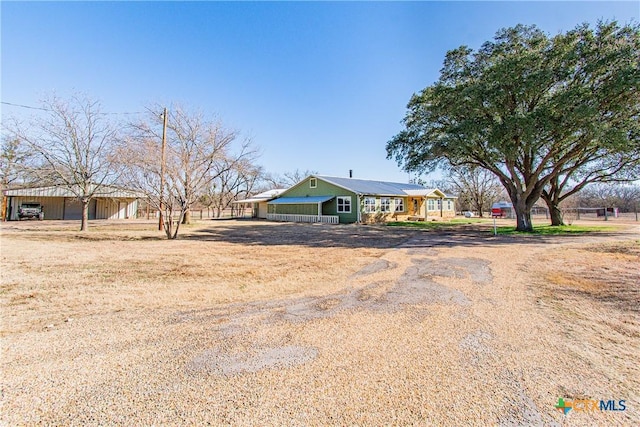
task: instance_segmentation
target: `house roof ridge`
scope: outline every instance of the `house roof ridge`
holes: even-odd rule
[[[419,186],[423,188],[427,188],[419,184],[402,182],[371,179],[356,178],[344,177],[328,175],[322,175],[319,174],[315,175],[311,175],[320,178],[335,178],[343,180],[360,181],[380,183],[398,185]]]

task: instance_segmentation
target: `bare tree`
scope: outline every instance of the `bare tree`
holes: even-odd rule
[[[308,176],[318,174],[317,171],[310,170],[306,170],[302,171],[298,169],[286,172],[282,175],[278,174],[266,174],[263,179],[267,185],[266,186],[272,188],[288,188],[298,183]]]
[[[25,126],[15,120],[6,127],[9,137],[14,141],[18,140],[29,152],[30,162],[22,164],[23,170],[42,183],[65,186],[82,204],[81,231],[87,231],[89,204],[97,193],[102,193],[105,185],[112,183],[117,177],[117,171],[113,168],[111,151],[116,140],[116,130],[102,111],[100,103],[85,96],[74,95],[67,101],[54,96],[44,101],[42,108],[47,114],[34,118]]]
[[[209,186],[206,192],[200,199],[208,208],[213,207],[216,217],[220,217],[223,211],[229,207],[233,201],[241,197],[247,197],[254,189],[257,183],[263,174],[262,167],[254,165],[254,158],[248,157],[240,160],[234,159],[227,159],[220,164],[220,172]]]
[[[463,166],[449,169],[448,180],[453,190],[458,194],[458,199],[459,205],[462,209],[466,208],[475,212],[482,218],[484,212],[488,210],[493,202],[500,198],[504,190],[497,178],[488,170],[477,167],[461,167]]]
[[[243,159],[249,157],[255,153],[249,141],[239,141],[237,132],[227,129],[219,122],[205,120],[201,113],[191,113],[179,107],[170,110],[167,122],[164,184],[161,189],[162,161],[161,147],[162,133],[162,117],[156,113],[162,110],[158,105],[149,109],[150,113],[148,119],[131,124],[131,133],[121,146],[119,155],[128,185],[146,194],[152,207],[163,212],[165,234],[170,239],[175,239],[178,235],[180,224],[189,222],[191,205],[203,194],[213,181]],[[178,214],[178,220],[174,221],[174,214]]]
[[[10,138],[6,132],[3,136],[3,141],[0,154],[0,187],[4,189],[12,187],[45,186],[52,186],[58,183],[53,170],[24,142],[14,136]]]
[[[16,138],[9,138],[6,134],[3,138],[0,155],[0,189],[3,190],[17,183],[24,182],[25,180],[22,171],[23,167],[27,162],[26,158],[30,152],[30,151],[22,149],[20,140]]]
[[[640,205],[640,185],[627,184],[603,183],[588,185],[582,192],[578,194],[581,207],[617,207],[622,212],[634,212]]]

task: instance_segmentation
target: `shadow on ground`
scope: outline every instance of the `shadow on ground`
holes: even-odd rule
[[[601,232],[578,235],[556,235],[552,236],[530,235],[502,235],[494,236],[489,229],[475,225],[465,225],[444,230],[418,230],[409,228],[372,225],[338,225],[287,223],[269,224],[259,222],[238,224],[231,222],[225,225],[185,232],[180,238],[187,240],[215,241],[249,245],[298,245],[316,248],[328,247],[355,248],[374,248],[387,249],[401,246],[405,248],[427,248],[434,247],[479,246],[486,247],[511,244],[567,243],[584,241],[585,237],[609,238],[623,234],[612,232]]]

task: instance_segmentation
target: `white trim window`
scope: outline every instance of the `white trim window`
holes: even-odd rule
[[[371,213],[375,213],[376,205],[376,199],[373,197],[367,197],[365,198],[364,199],[364,210],[363,208],[364,213],[370,214]]]
[[[337,213],[351,213],[351,196],[339,196],[335,199],[337,199]]]
[[[391,209],[390,198],[386,197],[382,197],[384,198],[380,198],[380,210],[382,213],[386,213],[391,212]]]
[[[429,199],[428,202],[428,209],[429,211],[433,211],[436,210],[435,207],[435,200],[433,199]]]
[[[394,201],[394,212],[403,212],[405,211],[404,204],[404,199],[402,198],[396,198]]]
[[[310,178],[310,188],[317,188],[317,179],[315,178]]]

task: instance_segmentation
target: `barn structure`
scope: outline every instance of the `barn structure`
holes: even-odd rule
[[[18,220],[18,209],[22,203],[38,203],[42,206],[45,220],[80,220],[82,216],[82,204],[69,188],[64,186],[51,186],[44,187],[3,190],[3,220]],[[138,206],[138,200],[144,196],[133,191],[111,186],[101,186],[89,204],[89,219],[127,219],[136,217]]]
[[[493,203],[491,212],[493,217],[506,218],[511,218],[511,219],[515,218],[515,211],[511,202],[505,201],[501,201]]]

